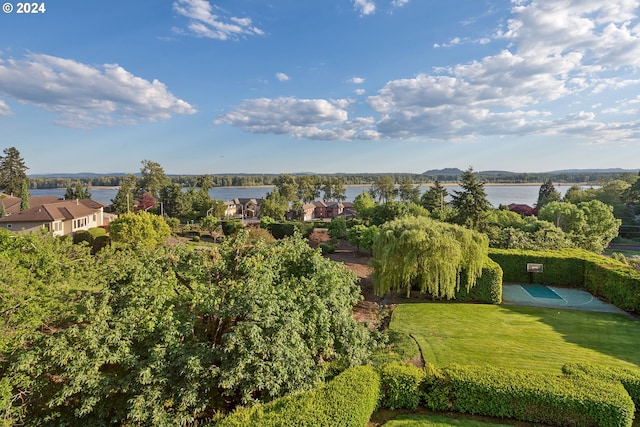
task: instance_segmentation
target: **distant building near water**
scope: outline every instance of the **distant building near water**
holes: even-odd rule
[[[72,235],[78,231],[107,225],[115,216],[104,213],[104,204],[90,199],[68,200],[62,200],[51,196],[29,197],[30,208],[20,212],[20,198],[9,196],[0,197],[0,204],[5,205],[6,216],[0,218],[0,227],[19,233],[39,232],[44,229],[55,236]]]
[[[518,213],[524,216],[532,216],[537,215],[537,211],[538,211],[536,207],[532,207],[526,204],[517,204],[513,203],[507,206],[510,211]]]

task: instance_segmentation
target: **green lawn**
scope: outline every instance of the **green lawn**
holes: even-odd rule
[[[559,372],[565,362],[582,362],[597,363],[610,366],[640,367],[640,322],[615,314],[537,308],[466,304],[434,303],[418,304],[400,304],[393,313],[389,329],[411,335],[416,339],[426,361],[437,366],[444,366],[455,363],[460,364],[489,365],[545,372]]]
[[[385,427],[449,427],[453,426],[462,427],[511,427],[504,424],[497,424],[465,419],[453,419],[442,416],[412,415],[401,415],[384,424]]]

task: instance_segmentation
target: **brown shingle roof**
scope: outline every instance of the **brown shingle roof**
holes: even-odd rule
[[[3,218],[0,218],[0,222],[9,222],[13,223],[24,222],[49,222],[59,220],[70,219],[88,216],[92,214],[103,205],[98,202],[94,202],[101,206],[94,208],[88,206],[80,200],[56,200],[55,202],[42,204],[24,211],[13,213]],[[89,205],[93,205],[93,203],[86,203]]]

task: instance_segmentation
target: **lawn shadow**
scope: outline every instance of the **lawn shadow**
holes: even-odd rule
[[[634,364],[640,368],[640,352],[638,352],[638,343],[640,343],[640,322],[624,315],[600,312],[592,312],[546,308],[503,305],[504,312],[535,317],[538,321],[552,327],[567,342]]]

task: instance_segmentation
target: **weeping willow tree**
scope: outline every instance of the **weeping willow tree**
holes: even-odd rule
[[[377,295],[405,291],[408,298],[414,286],[421,291],[437,297],[453,298],[462,285],[468,290],[475,285],[476,279],[482,274],[482,267],[488,255],[488,240],[485,235],[460,226],[435,221],[425,217],[407,217],[388,222],[381,226],[373,244],[374,259],[372,258],[374,289]]]

